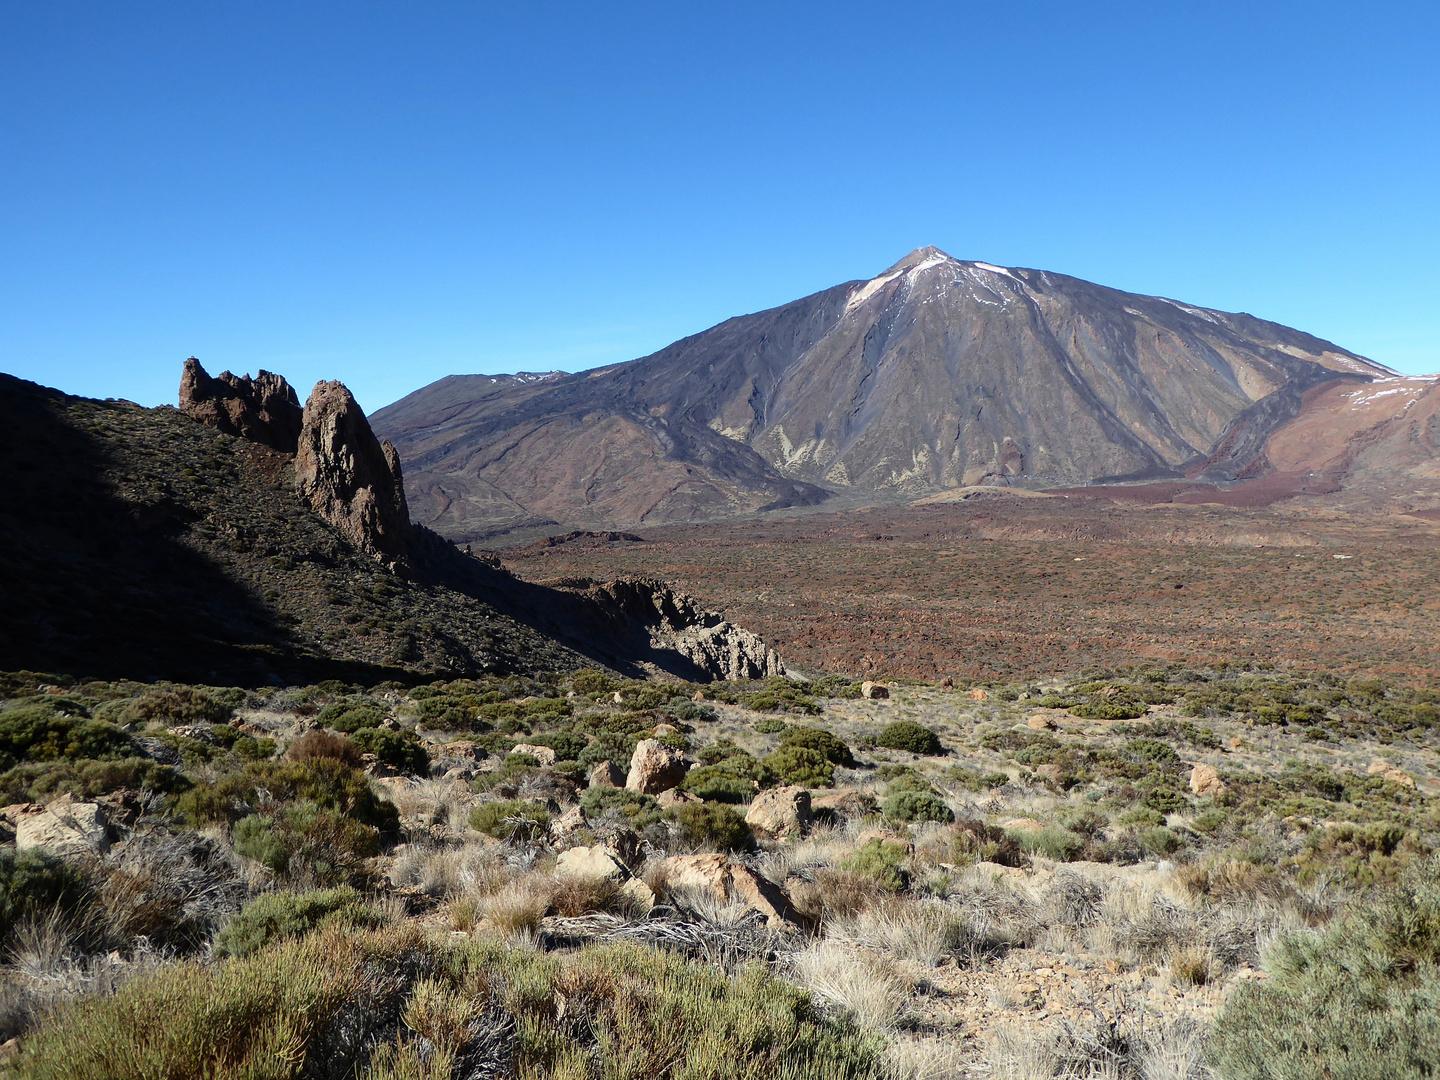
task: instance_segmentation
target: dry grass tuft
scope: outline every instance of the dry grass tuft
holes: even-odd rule
[[[515,880],[479,902],[479,909],[492,928],[504,936],[532,939],[538,934],[543,919],[551,904],[554,885],[537,874]]]
[[[841,1010],[863,1031],[881,1031],[892,1027],[898,1019],[908,997],[909,988],[888,958],[863,950],[828,941],[821,941],[800,952],[795,959],[795,970],[798,981],[821,1000]]]

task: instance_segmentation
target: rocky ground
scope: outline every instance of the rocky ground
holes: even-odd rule
[[[21,673],[4,678],[0,711],[0,871],[7,949],[1,1009],[9,1063],[23,1075],[118,1075],[181,1050],[151,1034],[129,1036],[117,1017],[163,989],[174,965],[220,981],[339,946],[369,950],[393,1007],[346,989],[333,1006],[268,1006],[264,1018],[308,1017],[297,1063],[338,1037],[327,1010],[350,1000],[367,1034],[346,1053],[375,1076],[728,1075],[672,1069],[703,1056],[695,1043],[671,1063],[621,1066],[600,1030],[622,1021],[619,984],[586,982],[586,956],[624,956],[642,986],[671,977],[640,974],[666,957],[735,978],[721,987],[800,987],[814,1004],[814,1030],[845,1050],[827,1067],[755,1050],[753,1076],[1237,1076],[1235,1050],[1276,1036],[1249,1028],[1236,993],[1280,978],[1267,949],[1344,926],[1427,866],[1440,833],[1437,694],[1422,687],[1254,666],[1155,665],[1031,683],[862,683],[840,678],[695,684],[625,681],[595,670],[566,676],[256,690],[66,681]],[[549,979],[539,1028],[526,1027],[515,987]],[[489,1014],[459,976],[424,973],[492,970]],[[93,1021],[114,1027],[89,1058],[67,1058]],[[469,1017],[446,1042],[434,1033],[440,1007]],[[402,941],[432,957],[417,969],[392,958]],[[217,1053],[199,1024],[187,1053]],[[191,1007],[177,997],[170,1025],[183,1029]]]

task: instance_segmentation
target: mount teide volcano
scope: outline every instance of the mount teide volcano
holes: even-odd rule
[[[636,361],[574,375],[452,376],[424,388],[375,414],[375,429],[395,443],[406,463],[410,504],[417,517],[457,540],[555,523],[573,527],[618,526],[726,516],[818,502],[841,490],[896,498],[984,482],[1058,487],[1116,478],[1233,480],[1274,471],[1265,454],[1270,436],[1302,413],[1309,391],[1339,383],[1363,384],[1395,373],[1321,339],[1271,322],[1113,290],[1060,274],[956,260],[933,248],[922,248],[870,281],[849,282],[771,310],[735,318]]]

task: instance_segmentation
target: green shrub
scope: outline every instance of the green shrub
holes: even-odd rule
[[[876,837],[870,839],[851,856],[840,864],[842,869],[870,878],[885,888],[894,891],[900,891],[908,885],[909,876],[904,866],[908,860],[908,850],[905,844]]]
[[[753,723],[754,730],[761,734],[777,734],[786,731],[790,725],[786,722],[775,718],[764,718]]]
[[[687,803],[674,808],[665,815],[678,825],[681,841],[687,845],[729,852],[749,850],[755,845],[750,827],[742,815],[730,807],[716,803]]]
[[[482,833],[505,840],[529,840],[545,833],[550,821],[550,814],[537,803],[521,800],[497,800],[480,804],[473,809],[470,816],[470,826]]]
[[[201,783],[179,796],[177,810],[195,824],[223,821],[232,824],[255,812],[269,812],[278,805],[303,800],[351,818],[384,833],[398,829],[398,814],[394,805],[375,796],[364,773],[336,760],[319,758],[299,761],[255,762],[212,783]]]
[[[918,821],[928,821],[949,822],[954,820],[954,814],[945,802],[936,795],[926,791],[902,790],[889,795],[882,804],[882,812],[886,818],[896,822],[907,823]]]
[[[1084,837],[1059,826],[1050,826],[1037,830],[1007,830],[1008,837],[1027,853],[1036,854],[1055,861],[1070,862],[1080,858],[1086,847],[1086,841]]]
[[[1008,774],[998,772],[982,773],[977,770],[959,765],[953,765],[944,774],[944,779],[960,785],[971,792],[981,792],[1002,786],[1010,781]]]
[[[979,820],[971,819],[957,824],[952,835],[951,856],[955,862],[962,864],[978,861],[990,862],[1011,867],[1024,867],[1030,865],[1030,859],[1022,847],[1000,827],[987,825]]]
[[[942,753],[942,747],[937,734],[932,730],[912,721],[900,720],[886,725],[876,737],[876,745],[885,748],[905,751],[919,755],[932,756]]]
[[[256,814],[240,819],[232,829],[232,841],[237,852],[266,866],[282,878],[328,884],[350,881],[358,876],[363,860],[380,852],[379,831],[334,810],[322,808],[313,802],[302,800],[287,805],[271,813]]]
[[[1162,826],[1149,828],[1142,831],[1139,836],[1140,843],[1149,852],[1156,855],[1167,856],[1178,850],[1183,844],[1181,837],[1171,829]]]
[[[99,761],[57,761],[20,764],[0,775],[0,805],[27,802],[47,801],[54,796],[67,793],[85,799],[124,790],[170,793],[183,791],[191,782],[173,767],[159,764],[148,758],[131,757],[117,760]]]
[[[57,857],[40,849],[13,850],[0,850],[0,941],[13,942],[12,933],[22,920],[29,918],[44,918],[54,912],[65,914],[73,913],[90,896],[90,887],[85,877],[76,869]]]
[[[587,746],[589,741],[584,736],[569,732],[553,732],[529,737],[526,741],[530,744],[547,747],[555,751],[557,761],[576,761]]]
[[[826,729],[817,727],[795,726],[788,729],[780,737],[779,744],[781,748],[792,747],[800,747],[817,751],[833,764],[841,767],[854,768],[856,763],[850,748],[845,742]]]
[[[762,759],[762,763],[777,779],[779,783],[815,788],[834,786],[834,765],[820,752],[803,746],[784,746]]]
[[[319,713],[319,719],[335,730],[344,733],[353,733],[363,729],[377,728],[387,719],[387,715],[378,709],[365,707],[343,709],[329,717],[325,715],[334,706],[328,706]]]
[[[617,684],[612,678],[603,672],[593,669],[582,669],[573,673],[571,677],[571,689],[577,694],[592,697],[599,697],[613,694]]]
[[[192,687],[176,687],[149,691],[141,695],[126,710],[124,716],[127,722],[145,722],[157,720],[169,725],[203,722],[222,723],[229,720],[233,713],[233,705],[220,700],[220,696]]]
[[[659,804],[653,797],[635,792],[625,788],[605,787],[593,787],[586,790],[581,797],[580,805],[587,818],[596,824],[607,819],[620,821],[638,831],[661,819]]]
[[[691,770],[680,785],[681,789],[691,793],[706,801],[736,804],[746,802],[755,794],[756,788],[754,783],[740,772],[722,765],[702,766]]]
[[[1383,1077],[1401,1080],[1433,1076],[1440,1053],[1440,860],[1432,858],[1412,869],[1398,887],[1319,934],[1292,931],[1279,938],[1261,958],[1267,979],[1239,984],[1226,1000],[1214,1021],[1210,1045],[1211,1061],[1225,1080],[1330,1080],[1337,1077]]]
[[[518,1075],[537,1077],[605,1077],[674,1080],[878,1080],[886,1074],[881,1040],[828,1017],[807,994],[753,964],[734,973],[653,949],[625,944],[554,953],[506,948],[492,941],[432,941],[411,927],[352,932],[339,925],[213,964],[179,963],[122,984],[116,993],[75,1002],[46,1018],[13,1065],[18,1080],[139,1080],[202,1076],[210,1080],[278,1080],[306,1076],[367,1075],[373,1080],[447,1076],[467,1052],[486,1060],[493,1051],[468,1041],[467,1022],[478,1003],[513,1021],[505,1056]],[[358,1062],[357,1044],[372,1054],[373,1075]],[[564,1001],[564,1021],[555,1020]]]
[[[135,756],[136,748],[129,736],[113,724],[80,716],[60,715],[47,705],[22,705],[0,713],[0,769],[9,769],[22,762],[61,760],[112,760]]]
[[[260,895],[251,901],[221,929],[215,940],[216,957],[244,957],[284,939],[301,937],[323,923],[337,922],[356,929],[377,925],[378,921],[353,887],[305,892],[274,892]]]
[[[623,770],[628,769],[636,746],[640,740],[640,734],[627,734],[616,732],[604,732],[597,735],[580,753],[577,759],[587,770],[607,760]]]
[[[357,731],[352,737],[353,743],[364,751],[375,754],[380,762],[410,775],[428,775],[430,763],[429,754],[424,744],[413,730],[405,729],[395,731],[379,728],[368,728]]]

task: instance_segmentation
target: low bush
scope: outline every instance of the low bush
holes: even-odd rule
[[[549,825],[550,815],[544,808],[533,802],[522,800],[495,800],[475,807],[470,814],[470,826],[483,834],[510,841],[528,841],[544,834]]]
[[[1086,838],[1059,826],[1049,826],[1036,830],[1007,829],[1008,836],[1015,844],[1028,853],[1041,856],[1055,861],[1070,862],[1080,858],[1086,847]]]
[[[196,825],[220,820],[232,824],[249,815],[270,810],[285,803],[303,800],[353,819],[384,834],[398,830],[398,813],[393,804],[376,797],[365,774],[341,762],[327,757],[296,761],[256,762],[211,783],[200,783],[179,797],[176,809]]]
[[[22,705],[0,713],[0,769],[9,769],[22,762],[65,760],[116,760],[136,755],[136,748],[129,735],[111,723],[82,716],[58,714],[49,705]]]
[[[659,804],[653,797],[623,788],[609,787],[593,787],[586,790],[581,797],[580,805],[587,818],[593,823],[601,823],[607,820],[619,822],[638,831],[662,819]]]
[[[674,808],[665,815],[677,825],[681,842],[688,846],[730,852],[750,850],[754,847],[754,838],[746,819],[731,807],[715,803],[687,803]]]
[[[850,748],[846,743],[827,729],[807,726],[794,726],[788,728],[780,737],[779,744],[781,748],[792,747],[801,747],[817,751],[828,761],[840,767],[853,768],[856,763]]]
[[[352,736],[353,742],[363,751],[375,754],[379,761],[408,775],[427,775],[429,770],[430,757],[425,745],[413,730],[405,729],[395,731],[379,728],[366,728],[358,731]]]
[[[175,687],[144,692],[124,712],[124,719],[128,722],[160,721],[169,725],[203,722],[222,723],[229,720],[234,710],[232,704],[222,700],[220,696],[194,687]]]
[[[792,745],[782,747],[760,761],[777,779],[779,783],[814,788],[834,786],[834,766],[821,752],[806,747]]]
[[[876,837],[870,839],[851,856],[840,864],[840,869],[867,877],[886,889],[893,891],[903,890],[909,884],[909,875],[905,868],[909,855],[906,844]]]
[[[944,801],[930,791],[902,790],[887,795],[881,806],[882,812],[887,819],[901,823],[921,821],[952,822],[955,814]]]
[[[330,928],[215,964],[182,963],[126,983],[115,994],[79,1002],[49,1015],[12,1065],[18,1080],[110,1080],[202,1076],[212,1080],[367,1075],[373,1080],[447,1076],[467,1061],[470,1075],[646,1077],[656,1080],[877,1080],[886,1075],[880,1040],[826,1017],[807,994],[754,965],[732,975],[714,967],[638,946],[606,946],[562,954],[510,948],[498,942],[429,940],[408,927],[356,932]]]
[[[159,764],[148,758],[129,757],[117,760],[89,761],[57,761],[20,764],[0,775],[0,805],[46,801],[55,796],[68,793],[78,798],[87,799],[123,790],[176,794],[190,786],[190,781],[173,767]]]
[[[62,915],[74,913],[91,893],[90,884],[83,874],[59,858],[40,849],[14,850],[0,850],[0,940],[13,943],[13,931],[22,920],[43,918],[55,913]]]
[[[215,952],[217,957],[244,957],[284,939],[301,937],[325,923],[336,922],[354,929],[376,926],[379,921],[354,889],[346,887],[304,892],[276,892],[260,895],[250,902],[224,926],[216,937]]]
[[[990,862],[1011,867],[1024,867],[1030,865],[1030,860],[1024,848],[1000,827],[987,825],[980,820],[970,819],[958,823],[952,835],[951,844],[951,857],[957,863],[963,864],[978,861]]]
[[[325,885],[335,884],[358,880],[364,860],[380,852],[380,838],[377,830],[334,810],[323,808],[312,802],[300,800],[270,813],[255,814],[238,820],[232,831],[232,841],[238,853],[263,864],[283,879]]]
[[[587,746],[589,741],[584,736],[570,732],[554,732],[531,736],[526,739],[527,744],[547,747],[555,751],[557,761],[576,761]]]
[[[919,755],[932,756],[942,753],[942,748],[938,735],[932,730],[912,721],[900,720],[886,725],[875,738],[876,745],[885,748],[905,751]]]
[[[787,730],[790,725],[784,721],[773,718],[763,718],[753,723],[754,730],[761,734],[778,734]]]
[[[1226,1080],[1329,1080],[1334,1077],[1389,1077],[1397,1080],[1432,1076],[1440,1054],[1440,859],[1431,858],[1411,869],[1398,887],[1320,934],[1292,931],[1279,937],[1261,958],[1267,979],[1239,984],[1226,1000],[1213,1025],[1209,1052],[1214,1066]]]
[[[356,769],[362,764],[362,752],[350,739],[318,730],[311,730],[296,738],[285,751],[286,760],[299,761],[321,758],[333,759]]]

